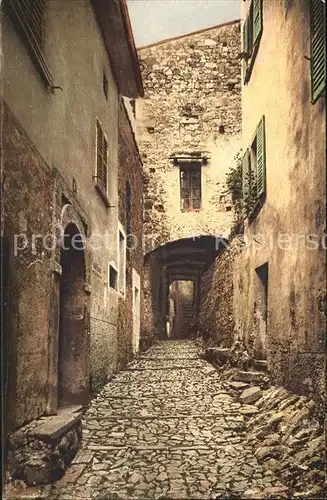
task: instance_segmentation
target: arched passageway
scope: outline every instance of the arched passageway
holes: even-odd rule
[[[70,405],[85,404],[88,400],[88,343],[86,297],[84,290],[85,276],[85,251],[83,238],[75,224],[69,223],[66,228],[61,253],[61,261],[62,273],[60,285],[60,310],[59,333],[58,378],[58,406],[61,407]]]
[[[210,266],[216,257],[227,245],[227,241],[221,237],[209,236],[197,236],[199,237],[186,238],[174,241],[159,247],[145,256],[145,274],[144,278],[145,300],[142,330],[142,335],[155,337],[160,339],[191,338],[196,332],[196,325],[199,306],[200,292],[200,281],[202,273]]]

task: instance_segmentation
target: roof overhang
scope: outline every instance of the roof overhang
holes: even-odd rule
[[[140,68],[127,6],[126,0],[92,0],[98,24],[100,28],[109,57],[113,73],[117,83],[119,91],[122,95],[132,98],[143,97],[144,93]]]

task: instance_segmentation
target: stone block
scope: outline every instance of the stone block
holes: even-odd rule
[[[244,390],[240,397],[240,399],[243,403],[247,404],[251,404],[256,402],[257,400],[261,398],[262,394],[260,387],[251,387],[249,388]]]

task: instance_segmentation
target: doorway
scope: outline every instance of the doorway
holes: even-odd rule
[[[86,295],[84,291],[85,275],[85,256],[84,241],[75,224],[71,223],[66,226],[61,253],[61,261],[62,273],[60,283],[60,308],[59,331],[58,372],[58,407],[85,404],[88,400],[88,339],[86,305]]]
[[[253,355],[255,359],[262,360],[266,360],[266,343],[267,331],[268,309],[268,263],[266,263],[256,269],[255,297],[254,310],[254,317],[255,337],[253,349]]]
[[[185,339],[190,337],[193,318],[194,284],[192,280],[176,280],[169,286],[169,313],[168,317],[169,323],[167,326],[167,337],[171,339]]]

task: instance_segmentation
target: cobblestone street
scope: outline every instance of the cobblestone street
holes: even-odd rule
[[[243,432],[244,418],[241,412],[241,406],[228,391],[220,379],[219,372],[208,363],[200,358],[196,344],[190,341],[160,342],[130,364],[126,370],[115,376],[92,403],[85,416],[83,428],[83,445],[66,474],[60,481],[42,488],[26,488],[25,493],[30,499],[34,494],[38,497],[65,499],[94,498],[100,499],[159,498],[182,499],[231,498],[235,495],[244,498],[252,498],[250,490],[262,490],[280,484],[271,472],[267,472],[257,461],[250,449],[244,445]]]

